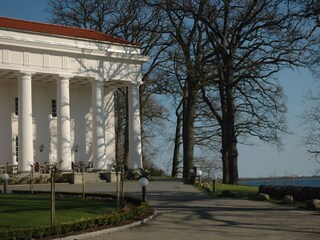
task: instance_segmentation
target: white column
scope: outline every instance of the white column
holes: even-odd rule
[[[105,146],[104,123],[104,87],[104,83],[103,79],[92,80],[92,136],[93,140],[92,147],[92,153],[93,169],[96,171],[103,170],[107,170],[107,165],[105,151]]]
[[[115,132],[114,111],[114,97],[113,92],[112,90],[108,90],[108,92],[105,96],[104,100],[105,104],[105,138],[106,150],[105,148],[106,153],[106,157],[107,165],[108,167],[115,163]]]
[[[128,100],[129,112],[129,153],[128,160],[129,168],[132,169],[139,169],[143,168],[142,163],[142,158],[141,151],[142,153],[141,135],[140,112],[139,86],[139,82],[138,84],[130,84],[128,88],[129,96]]]
[[[32,112],[32,73],[21,73],[18,82],[18,133],[18,172],[29,172],[34,161],[33,156],[33,135]]]
[[[69,77],[61,76],[57,82],[57,160],[59,169],[65,171],[71,171],[71,141],[70,143],[71,138],[70,111],[70,100],[69,81]]]

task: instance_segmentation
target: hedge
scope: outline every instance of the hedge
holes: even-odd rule
[[[260,185],[259,188],[259,193],[263,193],[267,194],[272,197],[277,198],[282,198],[286,195],[291,195],[295,200],[304,201],[308,200],[309,199],[320,199],[320,187],[311,187],[291,186],[280,186],[264,185]]]
[[[147,216],[151,215],[154,211],[151,207],[147,202],[142,202],[136,199],[126,197],[125,200],[137,206],[136,207],[128,211],[102,215],[95,218],[69,223],[45,227],[25,229],[12,231],[4,231],[0,232],[0,240],[19,240],[36,239],[40,239],[47,238],[55,236],[56,237],[60,235],[70,235],[82,231],[94,228],[98,228],[109,227],[120,225],[125,221],[129,221],[138,220]],[[97,193],[98,194],[87,194],[86,196],[94,198],[96,197],[100,198],[105,197],[115,197],[110,195]],[[61,192],[56,194],[72,196],[77,196],[81,194],[77,193],[63,193]],[[24,193],[24,191],[12,191],[15,193]],[[37,193],[46,194],[49,192],[38,192]]]

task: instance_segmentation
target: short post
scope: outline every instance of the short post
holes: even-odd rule
[[[117,204],[117,210],[120,211],[120,189],[119,170],[121,171],[119,166],[117,165],[115,165],[114,168],[115,168],[116,176],[116,188]]]
[[[142,189],[142,201],[145,202],[147,198],[146,197],[146,186],[147,186],[149,182],[147,178],[143,177],[141,179],[140,177],[139,184],[141,185]]]
[[[142,186],[142,201],[145,202],[146,200],[146,186]]]
[[[197,176],[199,180],[200,183],[202,180],[202,172],[199,168],[197,171]]]
[[[124,167],[122,164],[120,167],[120,172],[121,170],[120,175],[120,197],[122,203],[124,200]]]
[[[193,168],[189,170],[190,174],[190,179],[189,179],[191,184],[195,184],[196,174],[196,170],[195,172],[194,168]]]
[[[56,168],[52,166],[51,167],[51,220],[50,224],[51,222],[51,227],[53,227],[55,223],[55,174]]]
[[[8,193],[7,192],[7,188],[9,177],[10,176],[6,173],[4,173],[2,174],[3,186],[4,194]]]
[[[84,174],[85,166],[82,162],[81,168],[82,172],[82,195],[84,199],[85,197],[85,181]]]
[[[33,172],[34,166],[32,165],[30,165],[31,169],[30,167],[30,194],[33,194],[34,192],[33,177]]]
[[[212,192],[215,193],[216,191],[216,178],[213,178],[213,188]]]

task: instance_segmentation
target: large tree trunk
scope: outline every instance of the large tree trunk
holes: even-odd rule
[[[197,88],[196,84],[192,84],[192,80],[191,82],[189,78],[186,82],[184,90],[183,107],[183,179],[189,179],[190,175],[190,171],[194,166],[194,147],[195,143],[194,134],[194,123],[196,107],[197,92]]]
[[[226,140],[228,148],[227,147],[228,155],[227,153],[229,172],[228,170],[229,175],[229,179],[228,183],[230,184],[234,184],[238,183],[238,158],[237,143],[237,139],[235,127],[235,106],[234,101],[233,90],[230,86],[230,84],[228,84],[226,89],[226,93],[227,109],[225,123],[227,131],[226,138]]]
[[[229,183],[230,177],[229,170],[228,151],[228,145],[226,139],[227,141],[227,131],[225,126],[222,126],[222,133],[221,140],[222,144],[221,153],[222,158],[223,174],[223,183]]]
[[[238,174],[238,155],[237,146],[236,142],[232,140],[232,136],[228,135],[230,136],[222,136],[223,140],[224,141],[228,142],[225,147],[222,147],[221,154],[222,154],[223,172],[223,183],[232,184],[237,184],[239,179]],[[230,143],[230,138],[231,138],[231,142]],[[226,139],[223,138],[228,138]]]
[[[224,147],[222,149],[223,172],[224,176],[223,177],[223,182],[226,183],[230,184],[234,184],[238,183],[238,157],[237,144],[236,135],[234,129],[234,120],[233,122],[231,117],[231,119],[226,118],[228,119],[225,119],[225,127],[226,131],[225,132],[222,136],[222,142],[224,143]]]
[[[239,183],[238,166],[238,154],[236,137],[234,135],[232,141],[230,144],[230,149],[229,160],[230,166],[229,164],[230,169],[229,171],[231,177],[229,181],[230,184],[237,184]]]
[[[223,72],[223,81],[219,86],[221,106],[222,110],[222,148],[223,175],[223,183],[234,184],[238,183],[238,162],[237,139],[235,125],[235,112],[236,112],[234,99],[233,82],[233,74],[232,59],[230,55],[226,55],[224,60],[225,60],[226,71]]]
[[[172,171],[171,176],[173,177],[177,177],[178,173],[179,160],[180,154],[181,136],[181,135],[182,115],[180,111],[180,106],[179,106],[176,111],[177,120],[176,123],[175,139],[174,144],[174,149],[172,167]]]

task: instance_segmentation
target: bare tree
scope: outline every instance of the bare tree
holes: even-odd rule
[[[319,83],[316,79],[315,83],[317,87],[312,88],[305,94],[304,99],[305,111],[300,115],[301,121],[301,125],[304,129],[304,133],[301,139],[302,144],[306,147],[307,151],[315,160],[320,165],[320,113],[319,115],[320,107],[320,98]],[[308,66],[311,71],[314,75],[317,80],[320,75],[320,52],[319,35],[317,35],[312,39],[308,39],[312,47],[310,47],[310,54],[308,57]],[[320,2],[317,0],[310,0],[305,2],[305,8],[304,14],[305,12],[306,17],[313,18],[315,27],[320,27]],[[320,167],[315,170],[314,174],[317,175],[320,173]]]
[[[207,11],[205,15],[198,15],[195,10],[191,12],[204,23],[207,36],[206,40],[212,54],[206,61],[203,75],[207,76],[201,87],[202,97],[219,123],[221,134],[221,151],[223,167],[223,182],[228,183],[236,183],[238,179],[238,154],[237,145],[239,140],[245,141],[248,136],[252,136],[260,140],[273,144],[281,145],[281,135],[287,132],[285,115],[286,111],[285,98],[281,87],[277,82],[276,73],[285,68],[304,65],[303,56],[309,44],[306,40],[315,28],[309,26],[309,20],[301,12],[303,8],[299,1],[273,1],[263,0],[261,1],[207,1]]]
[[[172,169],[171,176],[173,177],[177,177],[179,173],[180,155],[180,148],[182,140],[181,131],[182,120],[181,101],[177,108],[175,113],[176,115],[176,124],[174,142],[174,147],[172,163]]]
[[[304,129],[304,133],[301,139],[302,144],[306,147],[307,151],[315,160],[320,165],[320,92],[317,87],[313,90],[309,90],[307,94],[304,97],[304,104],[306,107],[305,111],[300,115],[301,121],[301,125]],[[314,171],[317,175],[320,171],[320,167]]]
[[[194,127],[196,113],[196,109],[200,84],[199,79],[203,52],[202,39],[203,31],[199,23],[199,19],[192,17],[192,14],[184,9],[187,4],[182,6],[182,1],[146,1],[165,17],[163,34],[168,35],[168,44],[171,48],[169,50],[176,58],[176,53],[178,53],[179,58],[177,58],[183,64],[184,70],[183,77],[180,76],[178,80],[182,89],[182,115],[183,159],[183,178],[188,179],[190,175],[190,170],[194,165],[194,148],[195,144]],[[197,14],[202,15],[204,4],[190,3],[193,1],[187,1],[187,3],[193,6],[188,5],[188,7],[193,7]]]

